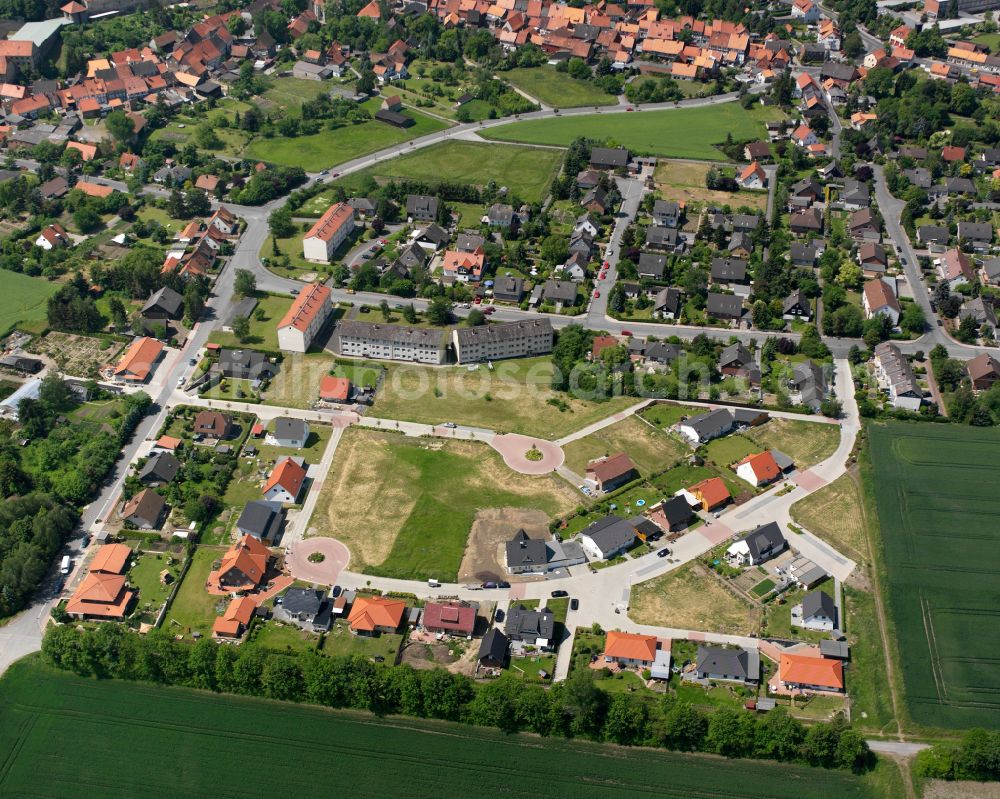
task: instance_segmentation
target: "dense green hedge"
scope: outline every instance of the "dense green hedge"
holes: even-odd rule
[[[399,714],[457,721],[514,732],[521,731],[689,751],[710,751],[729,757],[754,757],[861,771],[870,767],[873,758],[863,737],[841,718],[807,728],[780,708],[762,717],[739,708],[722,708],[709,715],[671,697],[658,698],[642,693],[608,693],[596,686],[592,670],[576,669],[567,680],[546,689],[508,675],[484,684],[441,669],[423,670],[372,662],[362,657],[325,657],[313,652],[290,654],[273,652],[250,643],[235,648],[204,639],[191,646],[158,629],[142,637],[110,623],[92,628],[52,626],[44,638],[42,652],[49,663],[78,674],[157,682],[274,699],[367,710],[377,714]]]

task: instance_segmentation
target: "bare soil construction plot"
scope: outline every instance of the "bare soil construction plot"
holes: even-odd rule
[[[739,599],[701,565],[692,563],[676,571],[637,585],[633,588],[630,600],[629,615],[637,623],[685,629],[732,634],[751,634],[759,628],[761,615],[759,609]]]
[[[27,348],[29,352],[48,356],[54,361],[61,371],[70,376],[96,378],[101,367],[114,362],[117,355],[125,345],[117,341],[54,331],[50,331],[43,337],[35,339]]]
[[[762,209],[766,209],[767,193],[743,191],[735,193],[707,189],[705,177],[713,167],[712,163],[677,160],[666,160],[662,159],[658,162],[654,175],[656,186],[663,198],[688,204],[701,202],[717,205],[745,206]]]
[[[477,512],[458,574],[458,583],[471,583],[487,581],[529,579],[508,576],[504,567],[503,545],[520,529],[524,529],[530,538],[547,540],[551,537],[548,531],[549,516],[537,510],[512,508],[493,508]]]

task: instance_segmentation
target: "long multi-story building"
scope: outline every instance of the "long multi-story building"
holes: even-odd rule
[[[337,203],[329,208],[316,222],[303,238],[303,257],[308,260],[328,263],[336,250],[353,231],[355,226],[354,221],[353,209],[346,203]]]
[[[551,352],[553,345],[553,329],[548,319],[533,319],[513,322],[469,327],[455,328],[452,334],[453,342],[458,364],[539,355]]]
[[[325,325],[333,308],[330,300],[331,292],[330,288],[320,283],[313,283],[303,290],[293,303],[277,326],[277,336],[280,349],[293,352],[306,352],[319,332]]]
[[[335,348],[338,353],[348,356],[407,361],[430,364],[442,364],[446,360],[445,337],[441,330],[352,321],[341,321],[335,332]]]

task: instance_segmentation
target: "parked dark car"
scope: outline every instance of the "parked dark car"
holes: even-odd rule
[[[499,588],[510,588],[511,584],[507,581],[501,581],[497,584]]]
[[[555,590],[551,592],[551,598],[560,598],[568,596],[568,592],[564,590]]]
[[[579,606],[579,601],[576,597],[570,600],[570,609],[574,611],[578,610]]]
[[[499,587],[497,583],[492,581],[482,583],[482,589],[495,589]]]

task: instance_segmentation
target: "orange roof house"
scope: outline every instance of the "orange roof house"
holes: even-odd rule
[[[81,159],[83,161],[92,161],[96,156],[98,151],[96,145],[77,142],[75,141],[69,141],[66,145],[66,150],[74,150],[80,153]]]
[[[226,552],[222,559],[220,568],[209,576],[209,587],[216,586],[224,592],[250,591],[256,589],[263,581],[271,554],[267,547],[257,539],[249,535],[245,535]]]
[[[76,184],[74,188],[89,196],[100,198],[105,198],[109,196],[114,192],[114,188],[110,186],[98,184],[82,180]]]
[[[377,596],[355,598],[348,619],[351,630],[356,633],[371,634],[377,632],[395,632],[400,626],[406,607],[405,601],[396,599],[389,599]]]
[[[217,618],[213,624],[212,633],[213,637],[234,639],[241,637],[253,616],[257,606],[255,601],[249,597],[237,597],[230,602],[223,616]]]
[[[76,618],[115,619],[123,618],[130,603],[135,596],[135,592],[127,589],[125,575],[91,572],[81,583],[68,602],[65,610],[67,614]]]
[[[603,655],[606,661],[618,663],[622,665],[651,665],[655,659],[658,643],[656,636],[613,631],[608,631]]]
[[[443,267],[443,273],[445,277],[461,281],[479,281],[482,277],[485,264],[485,254],[482,248],[478,248],[472,253],[451,250],[447,251],[444,256]]]
[[[203,174],[198,177],[195,183],[195,187],[203,190],[207,192],[214,192],[218,187],[220,180],[219,176],[208,174]]]
[[[818,657],[799,654],[782,654],[780,658],[778,678],[785,688],[791,690],[811,690],[844,692],[843,663],[838,659]]]
[[[176,450],[178,446],[182,443],[180,438],[163,435],[155,443],[156,448],[172,451]]]
[[[92,560],[89,569],[91,573],[121,574],[132,554],[131,548],[124,544],[114,543],[101,546]]]
[[[592,343],[591,360],[596,360],[603,351],[610,348],[616,347],[619,343],[616,337],[608,335],[595,336]]]
[[[749,455],[738,463],[735,471],[738,476],[755,486],[765,485],[774,481],[781,475],[781,471],[770,450],[757,454]]]
[[[263,489],[263,494],[266,500],[288,503],[296,502],[306,478],[307,470],[298,459],[286,457],[275,466]]]
[[[381,16],[379,6],[377,0],[372,0],[358,12],[357,16],[360,18],[380,19]]]
[[[709,511],[721,506],[731,499],[731,494],[724,481],[718,477],[712,477],[698,483],[687,490],[701,503],[704,510]]]
[[[325,401],[336,402],[347,402],[351,391],[351,384],[349,378],[327,375],[322,378],[320,389],[320,398]]]
[[[116,379],[131,382],[144,382],[149,377],[153,366],[162,354],[163,346],[161,342],[151,338],[145,337],[135,339],[114,369],[113,374]]]

